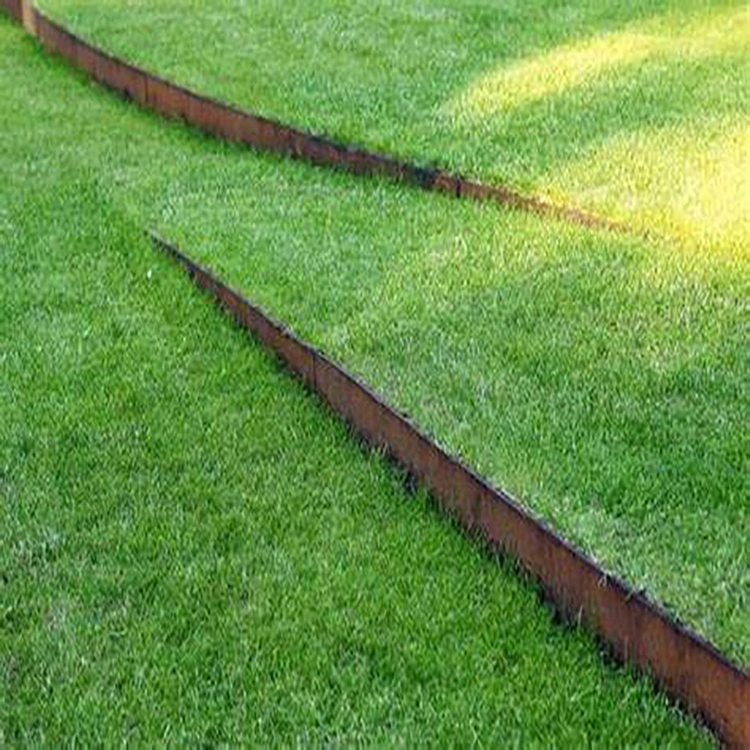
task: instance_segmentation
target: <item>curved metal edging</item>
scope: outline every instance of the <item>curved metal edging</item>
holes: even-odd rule
[[[202,289],[206,289],[235,320],[268,347],[367,442],[380,447],[433,494],[445,510],[495,548],[515,558],[540,583],[548,597],[566,617],[583,620],[620,659],[652,675],[661,688],[706,721],[728,745],[750,746],[750,678],[712,645],[674,620],[669,614],[605,570],[533,516],[508,494],[494,487],[444,451],[412,423],[335,362],[299,338],[164,239],[148,233],[155,245],[175,259]]]
[[[0,4],[51,52],[58,54],[85,71],[100,83],[121,93],[147,108],[171,118],[179,118],[196,127],[217,137],[292,156],[320,166],[339,168],[361,175],[379,175],[424,189],[474,200],[491,201],[520,210],[593,228],[600,228],[623,233],[637,233],[635,229],[625,224],[596,215],[575,207],[557,204],[501,186],[495,186],[469,179],[442,169],[430,169],[386,155],[336,142],[200,95],[127,63],[83,40],[46,16],[29,0],[0,0]]]

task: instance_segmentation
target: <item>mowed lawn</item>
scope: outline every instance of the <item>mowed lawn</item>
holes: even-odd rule
[[[650,683],[608,663],[586,633],[561,627],[516,570],[483,552],[433,510],[426,497],[408,495],[402,479],[386,461],[358,445],[335,418],[222,315],[143,239],[142,224],[177,211],[182,192],[245,175],[247,190],[343,190],[344,183],[311,169],[245,154],[139,112],[49,60],[22,31],[0,17],[0,275],[0,729],[1,745],[186,741],[193,743],[416,742],[655,742],[689,746],[709,743],[709,737],[652,690]],[[382,186],[371,186],[372,198],[386,195]]]
[[[42,0],[42,7],[88,37],[134,61],[196,89],[302,127],[429,164],[447,166],[466,174],[574,203],[714,253],[738,252],[749,243],[750,185],[748,181],[750,12],[741,0],[640,0],[633,2],[530,0],[519,2],[428,0],[372,2],[365,0],[220,0],[211,3],[168,0]]]
[[[82,117],[75,121],[75,161],[94,170],[128,214],[176,239],[302,333],[363,376],[446,445],[495,482],[507,488],[603,564],[655,598],[741,663],[750,664],[750,618],[748,606],[748,498],[746,302],[750,272],[746,250],[724,253],[585,231],[512,213],[255,155],[240,148],[223,150],[205,138],[189,157],[167,154],[155,169],[154,146],[113,125]],[[46,105],[56,108],[52,129],[68,118],[65,98],[56,94]]]

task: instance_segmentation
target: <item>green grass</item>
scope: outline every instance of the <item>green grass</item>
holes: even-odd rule
[[[68,134],[65,152],[73,165],[91,171],[123,213],[178,240],[276,314],[358,373],[478,470],[512,492],[605,565],[665,605],[742,664],[750,664],[748,473],[745,427],[748,418],[745,302],[750,274],[747,252],[714,253],[569,228],[528,217],[310,168],[186,135],[181,150],[155,132],[133,129],[143,119],[106,97],[71,119],[65,94],[50,87],[46,104],[36,99],[38,130],[24,135],[30,146]],[[8,94],[10,105],[25,115],[28,84]]]
[[[392,466],[351,439],[343,426],[226,319],[164,258],[154,253],[141,233],[144,219],[165,219],[185,192],[244,176],[248,191],[266,187],[271,198],[317,189],[343,193],[345,182],[307,168],[240,153],[149,117],[76,77],[0,18],[0,165],[0,479],[0,744],[231,743],[353,742],[424,743],[643,743],[682,746],[708,744],[709,737],[655,694],[649,682],[608,664],[587,634],[558,626],[535,592],[508,564],[492,559],[431,509],[424,495],[409,496]],[[389,201],[382,186],[371,186],[371,195]]]
[[[453,0],[370,2],[363,0],[271,0],[203,2],[88,0],[42,0],[43,7],[87,36],[133,60],[192,87],[302,127],[425,163],[437,163],[470,175],[568,201],[720,254],[749,243],[748,124],[750,14],[740,0],[649,0],[609,3],[598,0],[505,2]]]

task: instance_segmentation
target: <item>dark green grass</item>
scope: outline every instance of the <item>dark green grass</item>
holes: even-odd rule
[[[269,744],[307,742],[579,744],[613,742],[687,746],[707,743],[709,738],[652,691],[650,684],[606,663],[589,636],[559,627],[531,588],[508,566],[489,557],[431,509],[424,496],[410,497],[392,467],[354,442],[341,424],[232,325],[142,238],[142,218],[165,212],[173,199],[199,176],[219,175],[240,165],[267,178],[281,165],[246,157],[140,114],[50,63],[17,29],[0,19],[0,165],[0,627],[0,745],[185,742]],[[317,175],[285,166],[276,179],[279,195],[285,178],[313,184]],[[172,188],[167,204],[158,196]]]
[[[531,0],[512,2],[452,0],[390,0],[374,3],[363,0],[227,0],[209,3],[168,0],[42,0],[43,7],[106,47],[192,87],[303,127],[426,163],[436,163],[495,183],[500,182],[574,203],[720,253],[744,247],[750,242],[748,166],[749,14],[739,0],[641,0],[634,2]]]
[[[748,356],[745,313],[749,272],[746,254],[702,254],[671,246],[580,231],[522,216],[267,158],[191,135],[176,125],[163,126],[107,96],[82,94],[96,87],[66,70],[40,90],[37,74],[19,63],[7,74],[6,117],[33,118],[34,129],[17,127],[4,148],[37,149],[39,143],[57,144],[67,163],[90,174],[125,216],[175,237],[280,317],[356,371],[483,474],[521,496],[525,503],[614,571],[661,602],[743,664],[750,662],[750,619],[748,615],[747,392]],[[49,165],[52,174],[65,172],[59,161]],[[24,188],[25,174],[10,176]]]

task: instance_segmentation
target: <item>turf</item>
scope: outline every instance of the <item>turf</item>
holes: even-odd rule
[[[280,195],[285,179],[315,187],[321,176],[310,170],[245,156],[139,113],[48,60],[22,32],[0,18],[0,165],[0,366],[0,743],[4,745],[183,742],[276,744],[357,742],[420,743],[592,743],[612,741],[685,745],[707,744],[710,738],[655,693],[648,681],[608,664],[586,633],[561,627],[512,567],[485,554],[430,508],[427,497],[407,494],[402,479],[385,460],[359,446],[333,416],[201,296],[167,260],[155,254],[141,234],[142,219],[166,213],[178,195],[202,179],[227,177],[242,166],[249,184],[270,179]]]
[[[107,185],[119,209],[177,239],[299,331],[352,368],[482,473],[521,496],[525,503],[604,564],[665,605],[741,663],[750,663],[747,450],[744,427],[748,419],[745,299],[748,291],[748,255],[740,249],[718,254],[573,229],[523,216],[313,169],[187,136],[189,151],[132,127],[141,118],[104,97],[95,109],[71,118],[67,98],[51,87],[37,126],[73,131],[65,153]],[[32,81],[15,89],[21,113]]]
[[[446,0],[413,2],[224,0],[218,2],[42,0],[42,6],[83,34],[133,60],[196,89],[314,131],[426,163],[436,163],[473,176],[574,203],[614,218],[719,252],[750,242],[747,127],[750,23],[746,5],[738,0],[642,0],[626,3],[541,0],[507,3]]]

